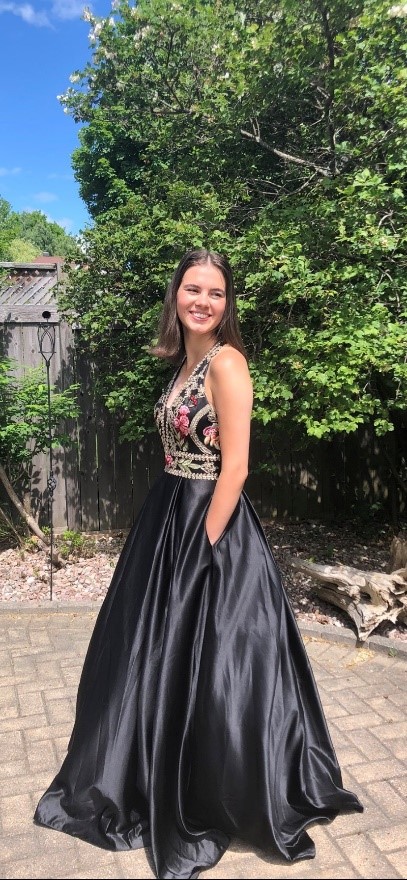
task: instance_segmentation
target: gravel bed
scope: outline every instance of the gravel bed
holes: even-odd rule
[[[366,570],[387,570],[391,543],[394,533],[392,527],[386,524],[351,522],[330,524],[312,521],[290,522],[268,521],[263,523],[267,537],[281,571],[288,596],[297,618],[342,627],[353,627],[351,620],[344,612],[318,598],[313,589],[314,582],[311,578],[293,569],[289,562],[290,557],[298,556],[318,563],[346,564]],[[105,595],[127,533],[122,531],[113,533],[92,533],[88,538],[86,553],[93,554],[78,557],[71,555],[62,569],[53,569],[53,601],[65,603],[101,603]],[[6,602],[43,603],[50,600],[50,580],[49,563],[42,552],[34,546],[30,550],[10,548],[0,552],[0,604]],[[391,638],[407,640],[407,626],[403,624],[382,623],[374,632]]]

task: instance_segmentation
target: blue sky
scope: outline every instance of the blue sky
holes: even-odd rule
[[[66,230],[76,234],[91,222],[86,208],[79,196],[78,187],[71,168],[71,155],[78,142],[78,127],[64,111],[56,97],[70,86],[69,76],[76,69],[81,69],[92,55],[88,40],[90,24],[81,19],[83,9],[88,5],[96,15],[106,16],[110,9],[110,0],[94,0],[92,4],[74,0],[39,0],[16,2],[0,0],[0,72],[1,94],[0,137],[0,195],[11,203],[13,210],[41,210],[51,219],[63,225]]]

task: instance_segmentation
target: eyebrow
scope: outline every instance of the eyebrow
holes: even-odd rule
[[[195,288],[200,290],[201,286],[197,284],[191,282],[187,282],[184,286],[185,288],[190,287]],[[210,288],[210,292],[213,292],[226,293],[226,289],[216,288]]]

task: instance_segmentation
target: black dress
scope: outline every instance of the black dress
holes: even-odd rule
[[[67,755],[58,774],[37,805],[35,823],[60,830],[109,850],[127,850],[150,844],[157,878],[191,878],[218,862],[233,836],[259,848],[275,850],[290,860],[313,857],[316,849],[305,828],[316,820],[330,820],[340,811],[363,810],[356,796],[343,788],[341,774],[326,724],[310,665],[275,563],[256,514],[244,492],[220,540],[211,547],[206,534],[205,518],[221,463],[216,414],[205,395],[204,379],[210,360],[221,349],[218,343],[202,360],[170,406],[166,406],[174,380],[157,403],[155,414],[165,453],[165,471],[152,488],[124,546],[90,642],[78,690],[76,718]]]

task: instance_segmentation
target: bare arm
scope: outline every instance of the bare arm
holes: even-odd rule
[[[221,454],[221,471],[207,512],[206,527],[209,541],[213,545],[222,534],[237,504],[247,476],[250,436],[250,423],[253,399],[252,384],[245,358],[237,350],[228,347],[222,350],[211,362],[208,381],[218,419]]]

